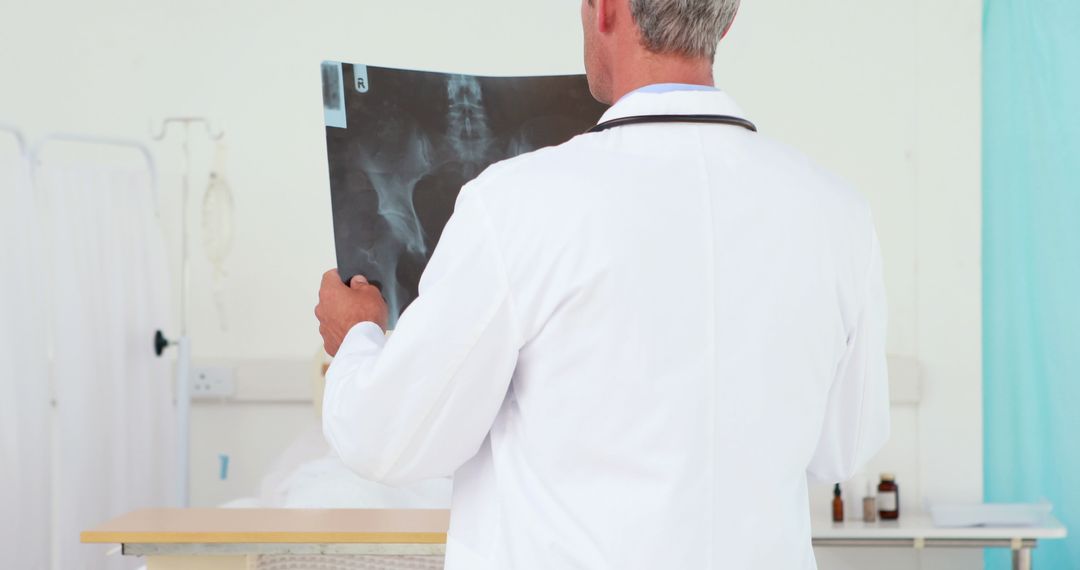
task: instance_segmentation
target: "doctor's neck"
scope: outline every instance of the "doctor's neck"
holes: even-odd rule
[[[612,103],[617,101],[627,94],[648,85],[670,83],[710,86],[714,86],[713,63],[709,58],[688,58],[680,55],[664,54],[657,54],[644,50],[619,62],[613,62],[610,77],[610,98]]]

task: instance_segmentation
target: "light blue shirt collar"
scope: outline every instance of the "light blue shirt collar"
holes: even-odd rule
[[[720,91],[716,88],[711,86],[677,83],[658,83],[645,86],[628,93],[626,96],[632,95],[638,93],[654,93],[654,94],[678,91]]]

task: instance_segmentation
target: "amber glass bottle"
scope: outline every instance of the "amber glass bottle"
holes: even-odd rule
[[[836,484],[834,488],[834,498],[832,504],[832,518],[833,522],[843,522],[844,516],[844,511],[843,502],[841,496],[841,488],[839,484]]]
[[[898,486],[895,482],[895,476],[890,473],[881,473],[881,481],[878,487],[878,493],[877,500],[880,518],[883,520],[895,520],[899,518],[900,511],[899,490]]]

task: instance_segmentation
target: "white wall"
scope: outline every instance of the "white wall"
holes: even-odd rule
[[[222,331],[213,308],[209,265],[202,256],[198,216],[192,220],[191,327],[196,361],[228,360],[244,367],[272,361],[293,362],[275,377],[274,399],[297,400],[308,391],[308,376],[293,372],[307,363],[320,344],[311,312],[320,273],[334,264],[317,63],[323,59],[478,73],[517,74],[581,71],[577,0],[428,2],[338,1],[297,2],[124,0],[16,2],[3,0],[0,43],[0,119],[19,123],[33,136],[55,129],[148,138],[148,120],[178,114],[205,114],[226,130],[229,149],[228,176],[235,194],[237,239],[223,289],[229,328]],[[884,252],[891,305],[890,351],[918,359],[925,371],[921,405],[894,407],[894,440],[871,469],[898,472],[906,509],[917,508],[922,497],[981,498],[981,427],[979,226],[980,220],[980,1],[826,0],[810,3],[775,0],[747,0],[717,62],[717,83],[735,95],[763,132],[792,143],[855,183],[874,204]],[[302,402],[197,404],[193,434],[194,498],[204,505],[253,491],[258,475],[291,434],[310,422],[310,405]],[[175,247],[178,228],[179,131],[155,147],[162,169],[164,222]],[[894,567],[978,567],[978,554],[890,552]],[[859,552],[822,552],[822,568],[856,568],[878,559]],[[197,180],[204,180],[212,146],[200,140],[192,144]],[[217,454],[231,455],[232,476],[217,481]],[[191,204],[196,215],[202,190],[197,183]]]

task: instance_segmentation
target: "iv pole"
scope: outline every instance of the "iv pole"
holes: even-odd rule
[[[184,167],[181,190],[182,197],[181,214],[181,289],[180,296],[181,324],[180,339],[173,341],[166,339],[161,331],[157,331],[154,341],[156,354],[160,357],[167,346],[174,345],[178,348],[175,377],[175,390],[177,413],[177,467],[179,474],[177,485],[178,507],[188,507],[190,502],[190,381],[191,343],[188,334],[188,318],[187,303],[189,276],[188,218],[191,162],[189,145],[192,125],[202,125],[208,138],[213,141],[221,140],[224,135],[224,131],[215,131],[209,120],[203,117],[171,117],[163,120],[158,131],[151,134],[154,141],[164,141],[171,123],[183,125],[184,135],[182,146],[184,157]]]

